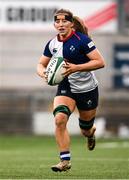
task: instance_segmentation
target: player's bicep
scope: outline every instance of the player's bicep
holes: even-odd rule
[[[94,60],[103,61],[103,57],[100,53],[97,48],[95,49],[89,53],[85,55],[91,60]]]

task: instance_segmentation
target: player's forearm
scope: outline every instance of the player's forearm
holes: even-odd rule
[[[42,77],[44,77],[44,73],[46,68],[42,65],[44,64],[39,63],[37,66],[37,74]]]
[[[90,71],[102,68],[105,66],[104,61],[92,60],[87,63],[77,65],[78,67],[77,66],[78,70],[79,71]]]

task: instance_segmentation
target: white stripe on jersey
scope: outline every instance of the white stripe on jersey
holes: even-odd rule
[[[52,55],[56,57],[63,57],[63,42],[58,41],[57,37],[56,37],[50,42],[49,47],[49,49]],[[55,49],[55,53],[54,51]]]

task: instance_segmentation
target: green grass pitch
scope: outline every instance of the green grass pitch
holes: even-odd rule
[[[67,172],[56,173],[51,171],[50,166],[58,162],[58,153],[57,148],[54,137],[48,137],[24,136],[0,136],[0,179],[129,179],[129,144],[128,140],[120,140],[116,139],[110,140],[101,140],[97,139],[97,145],[95,151],[88,151],[85,143],[85,139],[82,137],[71,137],[71,143],[72,165],[72,169]]]

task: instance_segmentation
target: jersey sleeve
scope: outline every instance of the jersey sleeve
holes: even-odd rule
[[[84,52],[87,54],[89,53],[95,49],[96,49],[96,47],[93,41],[87,36],[83,36],[82,43],[82,47]]]
[[[46,45],[44,51],[43,50],[43,55],[48,57],[52,57],[52,55],[49,48],[50,40]]]

